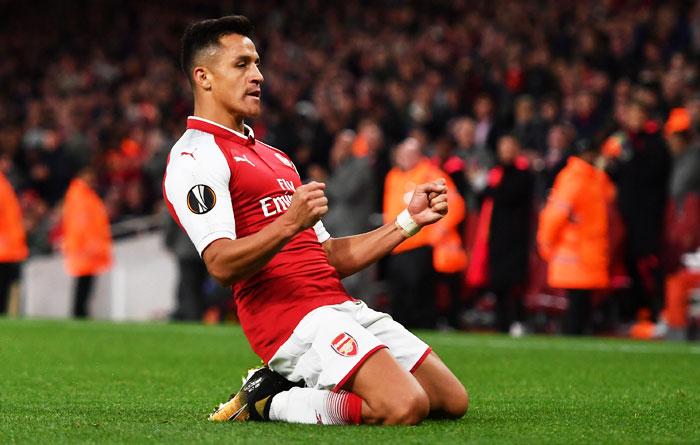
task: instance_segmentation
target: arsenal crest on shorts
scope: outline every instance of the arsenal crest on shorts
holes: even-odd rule
[[[356,355],[358,351],[358,345],[356,341],[352,336],[347,333],[341,333],[332,341],[331,346],[335,352],[343,356],[347,357],[351,357]]]

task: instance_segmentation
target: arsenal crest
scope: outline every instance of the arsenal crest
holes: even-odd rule
[[[347,357],[351,357],[356,355],[358,351],[358,345],[356,341],[352,336],[347,333],[341,333],[332,341],[331,346],[336,353],[343,356]]]

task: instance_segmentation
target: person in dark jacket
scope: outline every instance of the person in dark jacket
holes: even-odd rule
[[[207,270],[199,255],[187,236],[178,226],[172,218],[167,218],[165,230],[165,245],[174,255],[177,261],[179,275],[176,296],[176,307],[170,318],[175,321],[197,321],[201,320],[205,310],[204,284],[208,276]]]
[[[356,136],[352,130],[344,130],[338,134],[330,153],[332,173],[326,180],[326,195],[329,201],[329,210],[324,219],[324,224],[329,232],[338,237],[347,236],[358,233],[363,233],[372,229],[370,217],[376,206],[375,200],[376,196],[371,191],[377,188],[373,163],[373,150],[360,157],[353,155],[352,146]],[[375,285],[376,266],[374,265],[343,279],[343,284],[350,295],[356,298],[371,302]]]
[[[523,288],[528,272],[528,261],[533,211],[534,178],[525,157],[520,156],[520,146],[518,140],[509,134],[500,138],[498,142],[498,164],[489,171],[488,185],[484,191],[479,224],[471,262],[468,273],[468,282],[473,286],[489,289],[496,297],[496,327],[503,332],[522,330],[522,299],[518,292]]]
[[[607,170],[617,186],[619,210],[626,229],[625,260],[627,271],[631,280],[630,296],[622,309],[622,317],[629,321],[643,308],[648,309],[655,320],[663,301],[663,274],[660,258],[663,235],[664,215],[667,201],[671,160],[667,146],[661,134],[659,124],[650,120],[645,105],[640,102],[631,102],[626,107],[624,114],[624,128],[610,137],[604,144],[603,153],[607,160]]]

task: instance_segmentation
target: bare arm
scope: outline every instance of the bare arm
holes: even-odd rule
[[[227,286],[251,276],[260,270],[295,235],[301,231],[313,226],[328,211],[327,202],[323,192],[325,184],[313,182],[298,188],[293,195],[291,206],[283,215],[255,234],[234,240],[228,239],[219,239],[211,243],[204,251],[202,257],[210,274],[222,285]]]
[[[342,278],[353,274],[379,260],[406,239],[401,229],[395,223],[390,223],[372,231],[362,234],[339,238],[332,238],[323,243],[330,264],[334,266]]]
[[[341,277],[349,276],[361,270],[385,256],[407,238],[404,232],[396,223],[392,222],[372,231],[362,234],[340,238],[332,238],[323,243],[330,264],[335,267]],[[438,180],[433,182],[420,185],[416,189],[408,207],[409,214],[420,227],[434,223],[443,218],[447,211],[447,188],[444,180]]]

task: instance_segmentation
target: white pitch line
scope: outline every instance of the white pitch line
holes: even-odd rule
[[[574,343],[562,344],[553,342],[551,343],[534,343],[521,339],[504,340],[486,339],[481,339],[473,337],[431,337],[427,343],[435,345],[458,346],[477,346],[501,349],[527,350],[558,351],[571,351],[578,352],[582,351],[599,352],[628,353],[655,354],[669,354],[678,355],[693,354],[700,355],[700,347],[691,346],[686,349],[667,348],[660,345],[641,345],[622,344],[618,345],[606,343]]]

